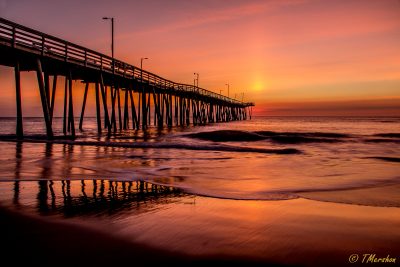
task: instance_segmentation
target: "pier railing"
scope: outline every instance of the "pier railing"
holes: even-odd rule
[[[226,102],[243,106],[253,106],[253,103],[248,103],[227,97],[222,95],[193,85],[178,83],[172,81],[161,77],[155,74],[111,57],[95,51],[44,33],[37,31],[2,18],[0,18],[0,42],[9,46],[58,60],[67,62],[109,73],[130,79],[134,79],[141,82],[156,86],[165,90],[186,92],[220,100]]]

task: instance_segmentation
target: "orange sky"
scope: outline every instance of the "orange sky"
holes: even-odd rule
[[[71,1],[0,0],[0,16],[19,23],[110,55],[110,23],[100,19],[104,16],[115,16],[115,56],[119,59],[135,65],[140,65],[140,57],[149,57],[144,62],[144,68],[177,82],[193,83],[194,71],[200,74],[199,85],[215,92],[227,94],[226,82],[230,84],[230,97],[239,96],[244,92],[244,100],[256,102],[255,114],[273,115],[400,115],[400,0],[340,0],[324,1],[308,0],[218,1],[214,0],[198,1],[83,1]],[[0,116],[11,116],[15,114],[12,70],[0,67],[0,83],[3,96],[0,100]],[[23,76],[24,116],[41,115],[39,96],[33,73]],[[76,95],[78,100],[83,87],[76,83]],[[79,100],[74,103],[79,110],[80,106]]]

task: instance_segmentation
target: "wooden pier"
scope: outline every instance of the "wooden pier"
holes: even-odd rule
[[[15,23],[0,17],[0,65],[13,67],[15,71],[17,117],[16,133],[18,138],[23,138],[23,122],[20,76],[22,71],[36,71],[47,137],[53,139],[53,130],[52,125],[58,78],[65,77],[64,92],[63,133],[67,136],[75,137],[76,131],[74,119],[76,112],[73,108],[73,81],[78,80],[85,83],[85,88],[82,106],[80,110],[79,130],[83,130],[84,117],[89,88],[95,91],[97,126],[99,134],[104,130],[109,134],[126,129],[141,129],[145,130],[151,125],[161,128],[165,127],[193,125],[203,125],[208,123],[223,122],[251,118],[252,107],[255,103],[245,103],[207,90],[194,85],[177,83],[103,54]]]

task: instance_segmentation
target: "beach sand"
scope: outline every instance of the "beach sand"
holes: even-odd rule
[[[376,207],[317,201],[302,198],[277,201],[251,201],[220,199],[186,195],[178,197],[179,201],[166,202],[171,196],[161,200],[149,199],[139,205],[133,201],[128,202],[134,206],[123,209],[119,208],[114,212],[105,214],[99,212],[83,214],[81,205],[77,214],[63,213],[38,212],[37,207],[32,208],[22,205],[24,201],[32,204],[32,198],[26,196],[17,207],[6,201],[2,201],[3,206],[0,210],[0,228],[3,245],[2,261],[12,263],[8,266],[206,266],[213,265],[222,266],[363,266],[361,259],[365,253],[375,254],[379,257],[399,257],[400,247],[400,215],[397,207]],[[360,258],[356,264],[349,263],[349,257],[353,254],[358,254]],[[322,198],[324,193],[319,193],[317,197]]]
[[[2,245],[1,254],[2,266],[121,266],[209,266],[214,263],[220,266],[282,266],[277,264],[268,263],[244,257],[229,257],[221,255],[212,255],[205,257],[191,256],[176,252],[172,253],[142,244],[131,242],[82,225],[58,219],[49,220],[32,214],[24,214],[0,207],[0,232]]]

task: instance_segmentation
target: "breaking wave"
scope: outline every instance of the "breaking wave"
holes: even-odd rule
[[[52,140],[38,139],[33,139],[25,138],[23,142],[34,143],[41,143],[64,144],[83,146],[109,147],[132,148],[142,148],[165,149],[181,149],[192,150],[213,151],[236,152],[248,152],[270,154],[296,154],[303,153],[299,150],[294,148],[273,149],[252,147],[235,146],[220,144],[215,145],[195,144],[187,144],[175,142],[164,142],[122,142],[100,141],[88,141],[70,140],[56,139]],[[1,141],[10,141],[14,142],[18,140],[11,138],[2,138]]]
[[[317,188],[301,188],[290,190],[255,191],[250,193],[248,192],[212,190],[207,189],[193,188],[183,185],[172,185],[186,193],[198,196],[221,199],[234,200],[272,201],[279,200],[291,200],[300,198],[317,201],[357,205],[383,207],[400,207],[400,202],[398,198],[398,192],[400,188],[399,181],[400,177],[394,177],[391,179],[376,181],[370,181],[363,184],[350,184],[338,186]],[[150,183],[166,186],[173,186],[170,184],[151,180]]]
[[[350,135],[338,133],[312,132],[283,132],[261,131],[249,132],[245,131],[231,130],[217,130],[219,131],[203,132],[191,134],[186,135],[186,136],[199,139],[216,142],[232,142],[253,141],[268,140],[276,143],[285,144],[312,143],[322,143],[320,142],[331,143],[342,142],[345,138],[349,138]]]

